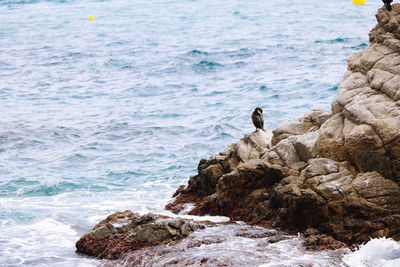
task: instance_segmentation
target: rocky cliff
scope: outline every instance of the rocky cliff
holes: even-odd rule
[[[370,33],[370,47],[348,58],[348,69],[338,89],[338,100],[332,103],[331,111],[315,110],[308,112],[297,122],[284,123],[271,132],[258,131],[247,135],[237,143],[231,145],[223,151],[207,160],[203,159],[199,163],[197,175],[190,178],[187,186],[179,188],[175,195],[175,201],[166,207],[178,213],[189,202],[195,203],[195,208],[189,213],[199,215],[207,214],[228,216],[235,220],[242,220],[252,224],[259,224],[292,231],[304,231],[309,228],[314,228],[349,244],[367,241],[372,237],[389,237],[400,238],[400,31],[400,4],[395,4],[391,12],[381,7],[376,16],[378,23]]]

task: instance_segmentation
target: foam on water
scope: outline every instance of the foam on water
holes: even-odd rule
[[[203,216],[198,216],[182,214],[175,214],[171,212],[167,211],[161,213],[164,215],[172,217],[178,217],[186,219],[189,219],[197,221],[207,221],[215,223],[220,223],[229,222],[230,220],[230,218],[229,217],[221,216],[211,216],[207,215]]]
[[[333,251],[315,252],[307,252],[302,245],[303,239],[299,236],[292,236],[284,235],[273,230],[269,230],[259,227],[233,224],[235,225],[225,225],[217,227],[210,227],[200,231],[195,232],[182,241],[172,246],[160,246],[130,253],[122,260],[117,262],[124,266],[199,266],[203,265],[208,266],[344,266],[340,262],[341,256],[349,250],[345,249]],[[103,266],[111,266],[116,263],[107,263]]]
[[[375,267],[373,266],[387,267],[400,266],[400,242],[397,242],[391,239],[383,238],[369,240],[369,242],[365,244],[360,246],[358,250],[350,254],[344,256],[343,260],[347,265],[357,267],[355,266],[364,267]]]
[[[370,1],[363,7],[356,7],[346,0],[331,1],[303,0],[274,1],[254,0],[250,1],[194,0],[80,1],[9,0],[0,2],[0,210],[0,265],[50,265],[68,266],[100,263],[74,253],[74,242],[107,215],[117,211],[129,209],[142,214],[149,212],[167,214],[163,207],[171,200],[172,193],[191,176],[195,174],[199,160],[214,155],[253,129],[249,115],[256,105],[264,109],[266,127],[272,129],[282,122],[295,120],[307,110],[314,108],[328,109],[337,96],[336,91],[345,71],[347,57],[368,45],[368,32],[375,24],[374,14],[381,3]],[[321,255],[296,250],[296,259]],[[238,243],[232,240],[230,246],[233,250]],[[95,16],[93,21],[88,20],[89,13]],[[229,235],[230,228],[226,228],[225,235]],[[216,220],[225,218],[206,218]]]
[[[26,225],[20,225],[12,228],[8,233],[9,238],[5,239],[2,237],[2,244],[3,248],[1,252],[4,257],[3,265],[18,266],[64,266],[68,265],[81,266],[95,266],[99,264],[98,260],[82,257],[80,259],[76,257],[75,249],[71,245],[79,236],[77,231],[73,230],[70,225],[61,222],[51,218],[50,218]]]

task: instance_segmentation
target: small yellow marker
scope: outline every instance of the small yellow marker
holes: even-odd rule
[[[352,0],[352,3],[356,5],[364,5],[366,2],[366,0]]]
[[[88,17],[90,21],[93,21],[94,19],[93,15],[89,15],[89,17]]]

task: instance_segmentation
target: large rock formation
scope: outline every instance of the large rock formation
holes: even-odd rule
[[[188,185],[177,190],[175,201],[166,206],[177,213],[188,202],[195,202],[195,207],[189,214],[215,214],[228,216],[235,220],[243,220],[250,223],[273,226],[277,228],[296,231],[304,231],[309,228],[315,228],[340,240],[350,243],[358,243],[366,241],[371,237],[388,236],[400,239],[400,40],[400,4],[395,4],[391,12],[381,7],[376,16],[378,24],[370,33],[370,46],[365,50],[357,53],[348,59],[348,69],[338,89],[338,100],[333,103],[331,111],[315,110],[306,113],[298,122],[284,123],[271,133],[260,131],[251,133],[219,154],[199,163],[197,175],[190,178]]]

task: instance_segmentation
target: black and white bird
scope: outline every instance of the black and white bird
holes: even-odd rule
[[[387,10],[390,11],[392,10],[391,3],[393,0],[382,0],[385,5]]]
[[[256,128],[256,131],[258,131],[258,129],[264,130],[264,126],[263,111],[260,107],[256,107],[251,116],[253,124]]]

